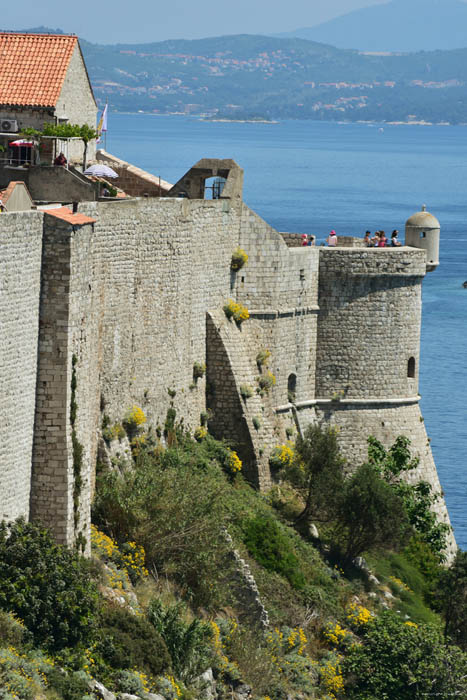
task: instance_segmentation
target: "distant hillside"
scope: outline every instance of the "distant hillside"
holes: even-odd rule
[[[20,33],[26,33],[31,34],[38,33],[43,34],[41,33],[48,34],[64,34],[63,30],[59,28],[55,29],[44,26],[34,27],[35,28],[13,30],[5,29],[1,29],[0,31],[12,31]]]
[[[82,40],[82,46],[97,99],[102,104],[107,101],[112,109],[122,111],[140,110],[159,113],[203,114],[211,117],[235,119],[268,119],[291,118],[342,120],[467,122],[467,49],[385,56],[367,55],[301,39],[281,39],[262,36],[238,35],[188,41],[183,40],[137,45],[95,45]]]
[[[467,123],[467,49],[384,55],[367,55],[355,50],[345,50],[303,39],[283,39],[264,36],[237,35],[195,40],[175,40],[139,45],[96,45],[81,39],[81,44],[96,97],[101,106],[107,102],[113,111],[143,111],[161,114],[183,113],[222,119],[297,119],[368,121],[415,121]]]
[[[363,8],[310,28],[302,28],[279,36],[288,38],[295,37],[328,43],[341,48],[353,48],[366,51],[414,51],[440,49],[446,50],[467,47],[467,4],[458,0],[393,0],[385,4]]]

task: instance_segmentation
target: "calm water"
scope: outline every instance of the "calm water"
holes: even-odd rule
[[[465,401],[467,378],[467,292],[461,285],[467,278],[467,127],[385,126],[383,132],[374,126],[290,121],[277,124],[210,123],[183,117],[166,117],[138,115],[110,115],[106,149],[171,182],[175,182],[201,157],[234,158],[245,170],[244,200],[278,230],[314,233],[322,240],[332,227],[340,234],[362,235],[366,229],[403,230],[406,219],[424,204],[441,222],[441,263],[438,270],[427,275],[423,290],[424,305],[420,386],[422,409],[458,543],[467,550],[467,431]]]

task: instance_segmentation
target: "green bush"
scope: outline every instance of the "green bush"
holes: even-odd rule
[[[303,436],[298,435],[295,447],[295,458],[284,474],[301,495],[305,504],[302,513],[298,516],[297,521],[307,523],[312,520],[327,521],[335,517],[338,501],[342,492],[344,483],[343,462],[337,442],[337,432],[331,428],[323,429],[317,425],[309,425]]]
[[[89,689],[89,677],[81,671],[74,671],[67,672],[58,667],[54,667],[47,673],[48,687],[56,693],[53,697],[58,697],[62,700],[84,700],[84,698],[94,698],[95,696],[90,694]]]
[[[277,572],[286,578],[293,587],[299,590],[305,588],[305,578],[301,570],[300,563],[292,548],[290,540],[284,533],[277,521],[268,516],[256,516],[245,523],[244,530],[244,542],[252,557],[267,570]]]
[[[458,550],[455,558],[450,567],[441,574],[439,582],[439,591],[438,595],[445,618],[445,637],[451,639],[465,651],[467,651],[467,551]]]
[[[15,613],[23,622],[33,637],[35,644],[54,650],[83,643],[87,645],[91,642],[95,633],[95,617],[97,601],[97,591],[88,574],[87,562],[75,552],[54,543],[49,533],[35,524],[20,519],[11,524],[0,523],[0,567],[2,584],[0,588],[0,608]]]
[[[184,616],[186,612],[185,606],[180,602],[169,607],[164,606],[160,599],[153,599],[149,605],[148,618],[164,641],[171,657],[171,665],[176,677],[186,682],[194,679],[207,669],[211,665],[212,657],[212,648],[210,643],[212,638],[212,626],[196,618],[189,622],[185,621]]]
[[[165,644],[160,635],[149,621],[139,616],[134,615],[127,610],[116,606],[106,606],[101,613],[100,641],[98,645],[98,651],[105,662],[113,669],[138,669],[146,673],[156,676],[170,667],[170,658]]]
[[[343,664],[343,670],[346,683],[345,697],[351,700],[416,700],[426,697],[464,697],[465,679],[467,672],[467,656],[455,647],[445,646],[441,635],[435,630],[427,626],[418,626],[411,623],[405,623],[393,612],[385,612],[364,627],[363,644],[353,644]]]
[[[0,609],[0,646],[10,646],[19,647],[25,636],[26,629],[22,622],[12,613],[6,612]]]
[[[134,541],[145,548],[147,568],[163,575],[170,573],[176,580],[183,594],[189,596],[195,606],[200,605],[210,608],[218,604],[218,582],[228,580],[229,568],[225,560],[227,546],[222,531],[226,516],[225,504],[228,482],[219,466],[231,456],[228,449],[208,436],[199,443],[192,439],[181,435],[177,446],[151,454],[142,447],[133,468],[119,473],[111,471],[101,473],[98,478],[93,513],[94,524],[119,543]]]
[[[344,564],[349,564],[362,553],[376,547],[397,547],[408,539],[409,523],[402,499],[369,463],[359,466],[356,472],[345,480],[336,516],[335,537],[334,545],[339,551]]]
[[[447,538],[450,528],[446,523],[439,522],[433,508],[434,504],[439,500],[440,494],[434,493],[430,484],[424,481],[420,481],[415,484],[410,484],[402,477],[407,473],[416,469],[419,463],[419,458],[410,456],[410,440],[404,436],[399,436],[387,451],[380,442],[373,437],[368,437],[368,457],[369,461],[404,502],[404,506],[410,523],[420,539],[426,543],[437,557],[439,561],[444,561]]]

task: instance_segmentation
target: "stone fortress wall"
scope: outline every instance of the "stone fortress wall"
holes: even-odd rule
[[[0,452],[0,519],[10,519],[29,514],[29,508],[37,367],[38,332],[39,326],[39,302],[42,248],[43,215],[37,212],[0,214]]]
[[[51,527],[60,542],[89,541],[90,506],[97,453],[104,448],[100,432],[104,415],[115,424],[135,405],[142,407],[151,425],[162,427],[171,404],[192,430],[201,424],[201,414],[208,410],[210,431],[231,441],[241,456],[247,476],[259,487],[269,486],[268,457],[275,445],[285,442],[287,429],[302,430],[314,419],[339,426],[342,445],[350,463],[363,458],[366,438],[371,433],[388,445],[401,433],[407,433],[421,458],[419,475],[440,488],[418,405],[418,366],[421,305],[420,289],[425,270],[425,252],[411,248],[394,250],[298,248],[292,239],[280,235],[244,204],[241,198],[241,170],[231,161],[201,162],[164,197],[80,203],[78,212],[89,217],[83,225],[38,212],[0,215],[0,256],[7,275],[1,285],[1,349],[12,348],[0,365],[0,386],[8,386],[8,402],[2,402],[0,431],[3,459],[0,474],[0,511],[5,518],[29,515]],[[210,174],[215,162],[227,170],[227,184],[219,200],[186,197],[186,190],[198,191],[197,173]],[[221,308],[230,297],[248,307],[251,317],[240,326],[227,319]],[[230,270],[231,255],[239,245],[249,254],[248,264],[236,273]],[[270,370],[275,376],[275,385],[267,392],[258,393],[260,376]],[[256,359],[261,350],[271,351],[268,367],[258,367]],[[193,364],[207,363],[206,376],[194,381]],[[241,397],[245,384],[254,391],[250,399]],[[407,377],[410,357],[414,359],[414,377]],[[448,518],[443,501],[439,507]]]

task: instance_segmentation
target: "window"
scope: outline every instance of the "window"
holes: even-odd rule
[[[288,380],[288,400],[290,403],[294,403],[296,398],[296,391],[297,379],[296,374],[293,373],[289,375]]]
[[[204,199],[218,199],[221,197],[223,189],[226,183],[226,179],[221,177],[213,177],[205,180],[204,187]]]
[[[415,372],[416,364],[415,359],[414,357],[410,357],[408,361],[408,365],[407,376],[410,378],[415,378]]]

